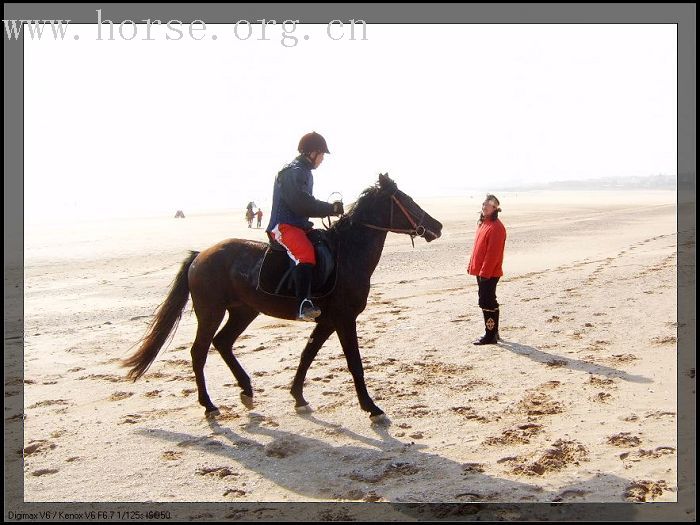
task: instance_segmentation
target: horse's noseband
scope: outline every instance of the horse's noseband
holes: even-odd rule
[[[426,213],[424,210],[419,221],[416,221],[416,216],[410,213],[396,196],[397,191],[391,197],[390,214],[389,227],[384,227],[368,224],[364,224],[364,226],[371,228],[389,232],[409,234],[413,242],[413,237],[424,237],[427,230],[422,224],[425,219]],[[412,229],[398,229],[393,227],[394,206],[397,206],[412,227]]]

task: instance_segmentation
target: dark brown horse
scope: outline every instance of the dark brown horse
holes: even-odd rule
[[[228,239],[200,252],[194,252],[184,261],[165,301],[159,308],[138,350],[122,362],[124,366],[131,367],[128,376],[134,380],[142,376],[156,358],[158,352],[174,331],[191,293],[198,324],[196,337],[191,349],[192,362],[198,390],[198,399],[208,417],[219,413],[209,397],[205,386],[204,368],[209,348],[212,343],[231,370],[242,390],[240,397],[245,406],[251,409],[253,393],[250,379],[233,354],[233,344],[260,312],[273,317],[294,320],[297,313],[296,299],[269,295],[257,289],[257,281],[267,244],[248,240]],[[384,419],[383,411],[375,404],[367,392],[357,338],[356,319],[366,306],[370,287],[370,279],[381,256],[388,231],[423,237],[428,243],[441,235],[442,224],[426,213],[386,175],[380,175],[376,185],[365,190],[347,214],[333,224],[329,231],[337,252],[337,280],[333,292],[315,302],[323,311],[303,352],[291,389],[298,412],[310,410],[303,394],[303,385],[307,371],[322,345],[333,332],[337,332],[356,390],[361,408],[369,413],[374,422]],[[216,334],[227,310],[230,316],[223,328]]]

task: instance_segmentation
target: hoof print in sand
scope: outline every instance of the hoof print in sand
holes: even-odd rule
[[[570,501],[577,497],[582,497],[588,494],[588,492],[583,490],[566,490],[560,494],[551,501],[555,502],[559,502]]]
[[[639,358],[632,354],[617,354],[607,359],[607,361],[615,364],[622,363],[628,363],[634,361]]]
[[[586,461],[588,458],[588,452],[584,446],[574,441],[562,440],[560,439],[538,459],[531,464],[519,465],[514,468],[513,472],[517,474],[523,474],[529,476],[540,476],[550,472],[557,472],[562,470],[571,465],[578,465],[580,461]]]
[[[608,402],[612,399],[612,395],[608,393],[604,392],[600,392],[591,398],[594,402],[602,403],[606,403]]]
[[[639,437],[631,435],[632,434],[627,432],[624,432],[608,437],[607,443],[619,447],[633,447],[637,446],[641,444],[641,440]]]
[[[489,418],[480,415],[476,413],[472,407],[464,406],[462,407],[452,407],[451,410],[467,419],[474,420],[484,423],[489,422]]]
[[[112,382],[125,382],[130,381],[128,378],[120,376],[108,374],[90,374],[90,375],[79,377],[78,380],[92,379],[93,380]]]
[[[526,444],[530,443],[530,438],[542,432],[542,427],[543,426],[531,423],[519,425],[517,427],[503,431],[501,435],[496,437],[490,437],[485,440],[483,444],[490,445],[499,445],[522,444]]]
[[[49,400],[38,402],[28,407],[30,409],[42,407],[47,406],[60,405],[64,406],[69,405],[68,401],[61,399],[57,399],[59,400]]]
[[[485,470],[483,464],[479,463],[464,463],[461,468],[462,470],[462,475],[466,475],[474,473],[483,473]]]
[[[642,480],[638,481],[634,481],[625,489],[624,497],[629,501],[645,502],[649,499],[654,499],[663,494],[664,490],[669,490],[669,488],[664,480],[656,481],[656,482],[648,480]]]
[[[605,388],[616,388],[615,381],[609,378],[600,378],[592,375],[589,379],[588,384],[596,387]]]
[[[230,476],[238,476],[237,472],[234,472],[227,467],[203,467],[196,470],[195,472],[197,475],[201,475],[214,476],[220,478],[224,478]]]
[[[127,414],[127,415],[123,417],[122,421],[119,422],[119,424],[134,424],[139,423],[142,418],[142,416],[137,414]]]
[[[42,469],[32,472],[33,477],[34,476],[40,476],[54,474],[59,472],[59,470],[57,469]]]
[[[417,473],[421,470],[412,463],[404,462],[395,462],[387,465],[380,469],[373,469],[365,471],[353,471],[348,477],[355,481],[370,483],[376,483],[391,478],[413,475]]]
[[[663,456],[675,454],[676,450],[674,447],[666,446],[660,446],[653,450],[648,450],[640,449],[636,452],[631,453],[627,452],[623,453],[619,456],[626,468],[631,468],[630,463],[634,463],[649,459],[657,459]]]
[[[126,392],[120,391],[112,394],[109,398],[110,401],[120,401],[128,398],[134,395],[133,392]]]
[[[516,410],[529,416],[536,416],[556,414],[564,411],[562,404],[556,401],[546,394],[541,392],[528,393],[516,406]]]
[[[226,405],[219,405],[219,415],[215,418],[219,421],[224,421],[229,420],[240,419],[241,415],[235,411],[234,407]]]
[[[168,450],[168,451],[163,452],[162,457],[163,459],[171,461],[172,460],[177,460],[181,458],[183,453],[182,452],[172,451]]]
[[[654,411],[656,412],[652,412],[645,414],[645,418],[647,418],[660,419],[664,417],[668,417],[675,418],[676,414],[675,412],[667,411]]]
[[[45,440],[37,440],[35,441],[31,441],[23,450],[24,457],[38,453],[45,452],[52,449],[56,448],[57,445],[49,441]]]
[[[285,458],[303,451],[307,448],[303,443],[289,438],[279,438],[281,439],[276,439],[264,446],[264,451],[266,456],[270,457]]]
[[[567,365],[568,365],[568,361],[560,359],[554,359],[546,362],[546,366],[552,367],[554,368],[563,367]]]
[[[651,343],[657,345],[663,345],[674,344],[674,346],[677,342],[677,338],[674,336],[668,336],[666,337],[656,337],[651,340]]]

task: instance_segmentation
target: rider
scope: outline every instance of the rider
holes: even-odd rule
[[[318,200],[313,197],[313,176],[311,170],[318,168],[328,150],[325,139],[318,133],[313,132],[303,135],[298,146],[299,156],[281,170],[275,180],[270,221],[266,230],[268,236],[286,249],[289,256],[296,265],[294,271],[295,290],[298,303],[297,320],[314,321],[322,311],[311,302],[310,297],[313,268],[316,262],[314,248],[307,235],[314,225],[309,221],[309,217],[341,216],[344,211],[341,200],[330,203]]]

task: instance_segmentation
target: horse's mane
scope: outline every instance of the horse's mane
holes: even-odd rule
[[[384,194],[389,193],[394,193],[397,189],[397,184],[386,175],[380,174],[377,183],[365,189],[354,203],[349,208],[346,214],[333,224],[330,229],[335,232],[341,231],[352,224],[354,219],[361,218],[364,211],[367,209],[368,205]]]

